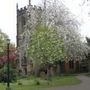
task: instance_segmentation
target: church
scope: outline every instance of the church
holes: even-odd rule
[[[29,0],[29,4],[28,5],[24,7],[19,9],[17,4],[17,8],[16,6],[17,10],[17,38],[16,36],[17,40],[17,66],[20,72],[21,72],[26,75],[30,72],[31,72],[32,68],[33,68],[33,64],[32,63],[29,59],[27,53],[27,49],[29,45],[30,41],[31,32],[34,30],[36,25],[42,22],[44,23],[45,21],[44,14],[45,14],[43,9],[41,7],[33,5],[31,5],[31,0]],[[77,72],[80,71],[80,67],[81,68],[83,64],[81,63],[84,63],[78,60],[76,61],[70,60],[72,61],[64,62],[66,61],[59,62],[61,70],[62,73],[71,71],[71,72],[76,70]],[[83,68],[87,68],[85,67],[87,66],[83,67]],[[85,63],[84,65],[86,65]],[[31,26],[28,26],[29,25]]]

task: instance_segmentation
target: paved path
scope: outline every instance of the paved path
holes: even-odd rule
[[[72,86],[57,87],[53,88],[43,89],[44,90],[90,90],[90,78],[86,76],[80,75],[76,77],[82,81],[83,82],[78,85]]]

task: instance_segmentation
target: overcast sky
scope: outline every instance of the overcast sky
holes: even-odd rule
[[[0,0],[0,28],[3,32],[7,33],[7,36],[8,34],[11,40],[11,42],[14,42],[15,44],[16,40],[16,4],[18,1],[19,8],[27,5],[29,0]],[[80,7],[80,5],[82,2],[82,0],[62,0],[65,5],[69,8],[70,8],[71,11],[77,16],[78,20],[80,20],[83,24],[81,28],[82,30],[81,32],[84,37],[86,36],[90,37],[90,17],[89,19],[87,12],[88,14],[88,10],[90,10],[90,8],[87,8],[87,5],[85,5],[82,7]],[[38,2],[42,1],[40,0],[32,0],[32,4],[38,4]]]

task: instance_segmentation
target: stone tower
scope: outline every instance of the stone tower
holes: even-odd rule
[[[31,5],[31,0],[29,0],[29,5]]]
[[[26,71],[27,69],[26,65],[27,67],[27,62],[25,54],[25,47],[23,42],[24,38],[23,34],[24,32],[24,27],[26,23],[26,12],[27,8],[26,7],[19,9],[17,7],[17,55],[18,59],[17,57],[18,66],[21,71],[21,68],[23,72],[24,70],[26,74],[28,72]]]
[[[26,7],[18,9],[18,4],[17,7],[17,61],[18,69],[19,69],[25,74],[27,74],[29,71],[29,67],[28,69],[30,62],[31,61],[27,59],[29,59],[27,53],[27,49],[29,45],[30,41],[30,33],[32,30],[33,32],[37,24],[41,22],[41,14],[42,10],[41,7],[38,7],[34,5],[33,7],[31,4],[31,0],[29,0],[29,5]]]

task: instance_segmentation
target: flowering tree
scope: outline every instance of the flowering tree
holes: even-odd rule
[[[52,64],[53,64],[58,61],[62,60],[65,56],[64,48],[64,44],[62,40],[59,36],[57,32],[52,28],[50,29],[47,27],[39,26],[36,30],[36,31],[32,33],[30,45],[28,49],[28,54],[30,58],[30,61],[31,59],[34,65],[42,66],[40,65],[46,66],[47,70],[49,69],[49,65]],[[49,73],[48,70],[47,72]]]
[[[15,80],[16,80],[16,51],[15,47],[12,47],[12,45],[10,45],[9,54],[10,70],[10,81]],[[6,53],[2,56],[0,58],[0,82],[7,82],[8,78],[7,80],[7,52],[6,51],[8,50],[5,50]]]
[[[13,67],[16,67],[16,50],[14,46],[13,48],[11,44],[10,46],[11,46],[9,50],[9,58],[10,62]],[[6,53],[0,57],[0,66],[4,66],[6,64],[7,60],[7,51],[5,50],[4,52]]]
[[[66,53],[67,53],[67,56],[70,61],[71,57],[74,61],[75,60],[78,58],[81,59],[85,58],[85,56],[88,52],[89,47],[83,42],[82,41],[81,34],[80,36],[79,29],[80,23],[75,19],[74,14],[73,16],[71,12],[70,14],[70,12],[63,4],[61,0],[44,0],[45,5],[44,3],[45,12],[43,13],[47,14],[43,16],[46,17],[44,21],[46,21],[46,25],[50,27],[52,27],[56,30],[58,31],[60,37],[63,39]]]
[[[7,80],[7,65],[6,67],[7,63],[7,40],[8,36],[6,34],[1,31],[0,32],[0,82],[4,81],[2,82],[7,82],[8,78]],[[16,50],[14,45],[12,44],[10,44],[9,53],[10,67],[10,81],[17,79],[16,78],[16,72],[15,67],[16,69]]]
[[[70,12],[61,1],[62,0],[44,0],[44,7],[37,9],[35,6],[34,9],[30,6],[29,7],[27,10],[28,16],[28,21],[27,21],[25,29],[26,29],[29,34],[29,36],[32,36],[33,32],[36,32],[36,27],[38,24],[42,24],[42,25],[51,29],[52,28],[53,28],[52,31],[53,31],[53,29],[59,34],[57,35],[56,36],[60,35],[59,36],[59,37],[62,41],[63,39],[63,44],[65,52],[69,60],[72,58],[72,60],[76,60],[77,58],[81,59],[85,58],[85,54],[89,53],[88,52],[88,46],[83,42],[82,41],[81,34],[80,36],[79,29],[80,23],[76,20],[73,14],[71,13]],[[30,38],[30,42],[33,42],[37,40],[37,38],[33,40],[31,39],[33,38],[29,37]],[[38,47],[34,50],[38,50],[39,49]],[[38,56],[37,55],[37,60],[38,58],[39,57],[40,59],[40,56]],[[53,63],[53,60],[54,59],[49,59],[50,60],[52,60]],[[40,21],[39,23],[37,22]],[[52,49],[51,52],[53,49],[52,47]],[[36,54],[35,51],[34,53]],[[36,44],[35,42],[34,44]],[[46,59],[47,61],[48,59]]]
[[[7,40],[8,36],[0,30],[0,65],[1,67],[6,63],[7,59]],[[16,52],[15,47],[13,44],[10,44],[10,49],[9,53],[10,57],[9,55],[10,61],[15,61],[16,59],[15,50]]]

